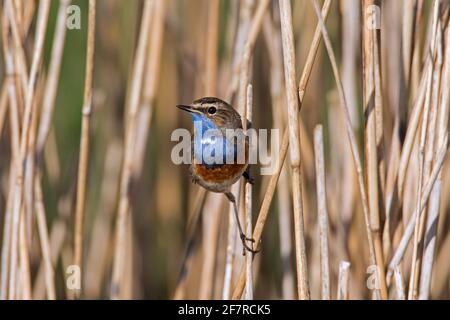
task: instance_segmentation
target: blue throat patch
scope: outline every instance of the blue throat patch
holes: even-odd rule
[[[235,143],[234,139],[231,141],[227,139],[219,128],[215,124],[215,123],[206,116],[202,114],[192,113],[192,120],[194,123],[194,155],[197,162],[203,164],[209,168],[215,168],[227,163],[236,163],[237,155],[237,143]]]

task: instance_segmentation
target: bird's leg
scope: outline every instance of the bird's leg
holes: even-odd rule
[[[229,201],[233,204],[235,216],[237,223],[240,235],[241,240],[244,247],[244,256],[245,254],[245,249],[255,254],[259,252],[260,250],[261,249],[255,250],[251,248],[251,247],[247,245],[246,241],[249,241],[253,243],[255,242],[255,240],[251,238],[246,237],[244,233],[240,223],[236,201],[234,195],[230,192],[225,193],[225,194]]]

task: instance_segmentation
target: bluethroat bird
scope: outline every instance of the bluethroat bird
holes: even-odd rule
[[[191,105],[176,105],[180,109],[190,113],[194,124],[194,136],[192,140],[190,173],[193,181],[209,191],[224,194],[233,205],[236,219],[240,235],[244,248],[253,253],[259,252],[248,245],[247,241],[253,243],[254,239],[246,237],[240,224],[236,200],[231,191],[231,186],[243,176],[249,183],[253,184],[253,180],[250,176],[248,168],[249,148],[249,141],[242,130],[242,123],[240,115],[233,107],[223,100],[213,97],[205,97],[194,101]]]

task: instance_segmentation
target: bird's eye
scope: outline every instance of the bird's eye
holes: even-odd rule
[[[213,107],[209,107],[207,111],[208,111],[208,113],[212,115],[216,113],[217,112],[217,108],[212,106]]]

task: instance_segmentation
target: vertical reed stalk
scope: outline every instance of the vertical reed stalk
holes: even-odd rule
[[[207,210],[205,204],[204,215],[209,214],[204,219],[204,235],[203,240],[204,256],[202,270],[202,274],[199,292],[199,299],[208,299],[212,298],[213,284],[217,245],[218,232],[220,212],[221,208],[222,198],[217,195],[210,194],[206,203],[213,202],[209,205],[212,210]],[[213,0],[208,2],[208,24],[209,28],[205,29],[206,33],[206,48],[205,79],[205,96],[216,96],[217,86],[218,35],[219,29],[219,0]]]
[[[426,236],[427,240],[424,246],[422,269],[420,280],[420,286],[419,299],[428,299],[430,292],[432,271],[434,259],[437,231],[437,227],[439,216],[439,210],[441,195],[441,189],[442,173],[439,173],[436,184],[433,188],[431,197],[430,212],[427,219]],[[447,115],[450,107],[450,92],[448,89],[450,86],[450,21],[446,28],[446,40],[445,57],[443,73],[443,79],[441,89],[441,103],[439,109],[437,128],[437,146],[442,144],[448,131],[448,119]]]
[[[37,136],[36,147],[37,158],[40,159],[44,150],[45,143],[51,127],[51,122],[54,109],[56,96],[58,87],[58,84],[65,41],[67,27],[66,26],[66,13],[68,5],[71,3],[71,0],[60,0],[57,17],[49,68],[45,88],[42,106],[39,129]]]
[[[270,1],[268,0],[258,0],[258,6],[253,17],[252,17],[249,27],[243,32],[247,32],[246,37],[245,45],[238,49],[252,51],[256,42],[258,36],[261,29],[264,16],[268,8]],[[236,62],[234,64],[234,68],[232,78],[230,82],[229,88],[227,90],[227,97],[231,96],[239,85],[239,78],[241,71],[245,64],[244,57],[241,52],[236,58]],[[244,24],[246,25],[249,21],[245,21]],[[246,2],[244,1],[244,6],[246,6]]]
[[[86,66],[85,73],[84,94],[82,110],[82,117],[78,174],[77,183],[77,193],[75,213],[74,240],[74,264],[80,268],[81,279],[83,279],[83,256],[84,226],[86,202],[86,188],[88,176],[89,151],[90,143],[90,132],[92,108],[93,75],[94,71],[95,35],[95,30],[96,0],[89,0],[88,28],[87,41]],[[76,292],[77,297],[81,296],[83,284],[81,290]]]
[[[277,195],[278,217],[280,241],[280,256],[283,266],[282,295],[283,299],[294,300],[294,277],[292,265],[292,231],[290,219],[291,215],[290,202],[289,179],[286,166],[284,167],[280,175],[278,185]],[[270,85],[273,120],[273,127],[283,131],[285,127],[286,118],[284,106],[285,102],[284,95],[282,90],[283,74],[281,40],[281,36],[279,30],[280,27],[275,28],[274,23],[270,17],[266,16],[264,23],[264,35],[269,54],[271,82]]]
[[[272,201],[279,177],[285,161],[289,144],[289,131],[287,127],[283,132],[282,144],[278,154],[277,161],[274,173],[270,178],[268,185],[265,192],[263,200],[254,229],[253,235],[256,243],[260,241],[261,237],[268,215],[271,202]],[[318,37],[314,37],[310,46],[298,89],[299,109],[301,109],[305,92],[316,56],[320,42],[320,32]],[[239,275],[238,281],[233,293],[233,299],[240,299],[245,286],[245,271],[243,268]],[[324,19],[327,18],[329,6],[332,0],[327,0],[324,4],[322,12]]]
[[[37,222],[39,236],[42,254],[44,263],[45,275],[45,282],[47,295],[47,299],[52,300],[56,299],[55,283],[54,274],[54,269],[51,257],[50,243],[49,238],[46,219],[42,190],[40,182],[40,177],[37,177],[34,182],[35,186],[35,206]]]
[[[245,43],[243,48],[239,48],[238,52],[242,50],[242,57],[237,61],[241,62],[238,66],[240,71],[239,78],[239,87],[237,101],[237,110],[241,117],[244,130],[246,130],[247,124],[247,107],[246,109],[247,88],[250,76],[251,52],[251,38],[249,37]],[[235,218],[233,206],[230,205],[229,210],[229,224],[228,239],[227,252],[224,281],[223,294],[224,299],[228,299],[231,286],[231,277],[233,273],[234,258],[234,254],[237,231],[237,222]],[[241,183],[239,182],[232,187],[232,193],[235,194],[237,206],[239,211],[240,196],[241,192]]]
[[[133,160],[135,147],[134,144],[136,140],[137,120],[145,63],[145,55],[147,51],[150,30],[153,5],[153,1],[147,0],[144,5],[138,42],[134,62],[130,88],[126,110],[128,111],[124,145],[124,152],[120,184],[118,212],[116,222],[114,255],[111,290],[110,295],[112,299],[117,299],[121,297],[122,291],[122,275],[125,269],[126,243],[126,234],[130,207],[129,190],[132,176]]]
[[[292,181],[295,234],[296,262],[297,270],[297,282],[298,298],[304,300],[309,298],[309,288],[306,256],[305,237],[303,215],[303,205],[301,185],[302,184],[300,168],[300,140],[298,123],[299,121],[299,109],[298,98],[296,90],[295,62],[294,41],[292,19],[291,5],[289,0],[279,0],[280,9],[281,27],[284,63],[286,90],[288,109],[290,153],[290,157],[292,172]]]
[[[4,81],[1,89],[0,98],[0,136],[1,138],[6,118],[8,107],[8,99],[7,84],[6,86],[7,81]]]
[[[341,261],[339,265],[338,286],[337,296],[337,300],[348,300],[349,298],[349,278],[350,262],[345,261]]]
[[[342,85],[333,49],[328,34],[326,27],[320,13],[320,9],[316,0],[312,0],[316,14],[319,20],[323,37],[327,51],[332,67],[338,90],[340,101],[340,105],[344,110],[346,125],[346,129],[352,152],[354,163],[358,177],[359,190],[363,208],[365,222],[369,248],[370,257],[370,261],[372,265],[376,264],[374,244],[371,232],[369,209],[364,181],[362,166],[356,139],[351,123],[350,115]]]
[[[378,270],[378,279],[380,290],[382,300],[388,299],[385,279],[384,264],[384,260],[381,241],[380,222],[380,215],[382,215],[382,204],[381,197],[382,195],[381,180],[385,173],[379,171],[381,155],[378,154],[379,144],[378,134],[383,129],[379,122],[383,115],[378,116],[382,109],[381,104],[380,87],[379,76],[380,72],[378,44],[379,40],[378,34],[375,28],[369,26],[369,21],[370,15],[364,14],[365,18],[363,27],[364,33],[364,48],[363,63],[364,85],[364,105],[366,117],[365,138],[366,155],[367,163],[365,168],[370,218],[370,226],[374,241],[376,259]],[[364,13],[368,6],[376,5],[379,7],[380,3],[373,0],[365,0],[362,9]]]
[[[325,172],[324,151],[323,142],[323,129],[321,125],[317,125],[314,131],[314,149],[316,169],[316,186],[317,196],[318,218],[319,233],[320,253],[321,277],[321,300],[330,300],[330,276],[329,272],[328,229],[327,190],[326,192]]]
[[[231,99],[234,92],[239,88],[237,106],[237,110],[244,122],[245,122],[242,112],[245,112],[245,95],[244,91],[248,81],[248,67],[250,56],[250,46],[245,43],[249,43],[248,36],[251,20],[251,9],[252,1],[241,1],[239,11],[239,23],[235,41],[234,55],[232,64],[234,73],[233,73],[230,86],[227,89],[227,99]],[[235,253],[237,233],[237,223],[235,219],[233,206],[229,205],[228,222],[227,249],[226,254],[224,276],[224,280],[222,292],[222,298],[227,301],[230,297],[235,260]],[[236,203],[239,204],[240,188],[240,183],[236,183],[232,188],[232,193],[236,195]]]
[[[34,195],[35,193],[34,205],[36,212],[38,231],[40,240],[43,263],[43,269],[45,273],[45,283],[47,295],[47,299],[53,300],[56,299],[55,286],[54,271],[50,248],[45,211],[41,182],[42,160],[45,145],[51,126],[51,121],[53,114],[55,103],[62,60],[66,31],[66,14],[67,8],[71,1],[69,0],[60,0],[58,12],[48,74],[45,86],[39,125],[36,139],[35,152],[38,166],[35,173],[34,184]]]
[[[25,227],[26,229],[25,209],[24,206],[21,212],[19,231],[19,238],[20,270],[20,274],[19,278],[21,282],[21,286],[18,290],[21,294],[21,298],[24,300],[31,300],[31,280],[29,260],[29,250],[27,241]]]
[[[217,89],[217,63],[218,51],[217,53],[218,45],[219,19],[219,0],[213,0],[208,2],[209,11],[208,14],[208,29],[206,29],[207,38],[206,39],[206,59],[205,68],[206,72],[205,87],[205,96],[215,96]]]
[[[427,94],[425,102],[419,139],[419,170],[416,206],[420,206],[422,190],[424,179],[425,144],[426,142],[429,123],[432,92],[432,83],[433,67],[431,64],[430,76],[427,88]],[[413,251],[413,255],[411,265],[411,272],[409,282],[408,300],[416,299],[418,293],[418,289],[416,285],[418,273],[417,268],[419,267],[418,262],[418,250],[420,239],[420,223],[422,219],[422,212],[419,212],[415,218],[414,234]],[[434,56],[436,53],[436,43],[437,39],[436,36],[438,25],[439,1],[434,1],[432,39],[430,42],[430,51]]]
[[[22,123],[22,129],[19,146],[20,150],[16,160],[16,180],[14,190],[13,208],[12,217],[12,235],[9,284],[9,299],[16,299],[17,266],[18,254],[18,237],[20,230],[20,219],[23,201],[23,181],[26,164],[26,154],[28,143],[28,137],[31,124],[32,115],[34,111],[35,104],[33,102],[38,74],[42,62],[43,48],[50,6],[50,0],[45,0],[40,2],[36,29],[34,49],[30,73],[27,85],[25,99],[25,106]]]
[[[14,79],[14,73],[15,67],[13,62],[12,53],[10,49],[9,42],[7,41],[8,27],[6,16],[4,12],[2,31],[3,39],[5,39],[3,44],[5,53],[6,76],[7,74],[6,82],[7,94],[9,103],[7,103],[10,123],[10,128],[11,147],[12,159],[10,163],[9,192],[7,202],[4,223],[2,247],[1,277],[0,298],[4,301],[8,296],[11,253],[12,247],[13,218],[12,214],[14,197],[14,189],[16,182],[17,163],[15,159],[19,158],[19,129],[18,108],[16,92],[16,87]]]
[[[447,154],[448,144],[448,136],[446,135],[437,153],[436,160],[432,170],[420,196],[420,205],[415,206],[413,213],[410,218],[401,239],[399,244],[389,264],[388,271],[386,277],[388,283],[389,283],[396,266],[398,266],[402,259],[404,255],[410,240],[414,232],[415,227],[415,223],[418,215],[424,210],[427,205],[430,195],[435,183],[438,176],[442,168],[445,158]]]
[[[285,130],[283,138],[283,142],[279,152],[278,160],[276,165],[275,172],[271,177],[269,181],[263,201],[260,210],[254,229],[253,234],[253,238],[255,241],[255,243],[260,243],[263,229],[267,220],[270,205],[274,195],[278,180],[280,174],[287,154],[289,144],[288,133],[289,131]],[[232,298],[233,300],[240,299],[245,286],[245,270],[246,269],[242,268],[239,275],[238,282],[234,290]]]
[[[249,183],[245,183],[245,231],[247,237],[252,238],[252,185]],[[246,277],[245,300],[253,300],[253,252],[247,252],[245,261],[246,265]],[[246,113],[248,121],[252,122],[253,91],[252,84],[248,84],[247,89]]]
[[[396,296],[397,300],[405,300],[405,293],[403,277],[402,273],[399,266],[397,266],[394,271],[395,287]]]
[[[439,20],[437,27],[436,50],[436,54],[433,79],[433,85],[431,95],[431,101],[425,146],[424,163],[423,175],[426,177],[429,176],[435,155],[436,131],[439,108],[441,77],[441,71],[443,62],[442,53],[442,33],[441,24]],[[415,282],[414,287],[417,288],[416,298],[417,298],[419,289],[419,282],[421,273],[422,257],[424,247],[424,235],[426,222],[430,217],[434,217],[433,220],[435,219],[439,211],[440,203],[440,181],[439,176],[430,195],[430,204],[427,211],[422,215],[419,226],[419,233],[418,237],[419,241],[417,258],[416,263],[416,272],[414,282]],[[440,130],[446,131],[446,128]]]

